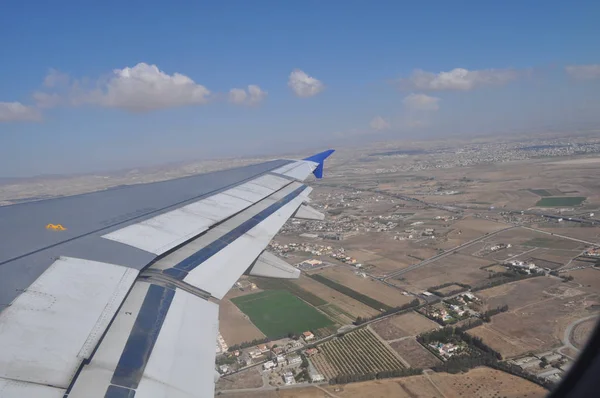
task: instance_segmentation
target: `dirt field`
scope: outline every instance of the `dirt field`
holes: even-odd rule
[[[482,236],[486,234],[510,227],[510,225],[472,217],[467,217],[464,219],[451,224],[451,231],[445,236],[449,239],[447,243],[441,247],[446,249],[457,246],[466,242]]]
[[[452,282],[465,283],[473,286],[478,282],[488,278],[488,272],[479,268],[493,264],[493,262],[480,258],[466,255],[458,253],[447,256],[427,265],[402,275],[407,282],[424,290],[430,287]]]
[[[379,312],[368,306],[320,283],[302,274],[299,279],[295,281],[298,285],[328,302],[333,304],[348,313],[355,317],[370,317],[379,313]]]
[[[388,318],[382,321],[371,324],[370,327],[381,337],[385,340],[391,340],[409,336],[413,336],[438,328],[438,324],[415,312],[408,312],[408,313]]]
[[[244,314],[230,301],[231,295],[228,293],[222,301],[219,307],[219,330],[226,343],[231,346],[246,341],[250,341],[254,339],[259,339],[265,337],[263,333],[250,321],[248,317]]]
[[[572,330],[571,340],[577,348],[582,349],[587,342],[598,320],[596,319],[590,319],[579,324]]]
[[[414,298],[404,295],[398,290],[368,278],[363,278],[355,275],[353,271],[348,268],[339,266],[341,267],[330,267],[319,273],[330,279],[340,283],[358,292],[368,296],[392,307],[400,306],[409,302]]]
[[[382,235],[377,237],[367,236],[353,237],[342,242],[343,246],[347,249],[350,256],[357,258],[357,262],[373,265],[377,268],[369,272],[375,275],[382,275],[408,266],[430,257],[436,254],[436,251],[430,248],[422,247],[419,243],[410,241],[403,241],[393,240],[393,235]]]
[[[439,289],[437,289],[436,292],[441,294],[444,295],[449,295],[453,292],[463,290],[465,289],[460,286],[455,284]]]
[[[432,380],[444,394],[445,398],[476,397],[492,397],[496,396],[507,397],[545,397],[549,392],[537,385],[521,378],[496,370],[482,367],[473,369],[466,373],[453,375],[445,373],[435,373],[430,376]]]
[[[586,269],[582,269],[568,272],[568,275],[574,276],[574,282],[580,283],[586,291],[593,292],[600,292],[600,269],[588,268]]]
[[[569,324],[577,319],[597,313],[599,309],[592,309],[592,304],[597,303],[599,298],[595,295],[581,294],[574,297],[549,296],[538,301],[523,305],[493,317],[492,322],[470,330],[469,333],[482,338],[484,342],[499,352],[503,357],[508,358],[523,354],[532,351],[548,350],[562,345],[565,330]],[[578,290],[572,288],[564,287],[564,296],[568,296]],[[507,295],[512,300],[511,295]]]
[[[216,385],[216,391],[227,390],[231,390],[247,388],[257,388],[263,385],[262,377],[259,371],[259,368],[252,368],[245,371],[231,375],[221,377],[218,381]]]
[[[545,231],[560,235],[562,235],[590,242],[600,243],[600,229],[592,227],[570,227],[550,228],[543,226],[545,227],[539,228]]]
[[[245,392],[241,392],[233,393],[235,392],[227,393],[223,393],[219,395],[214,395],[220,397],[243,398],[278,398],[282,397],[278,392],[270,390],[266,390],[264,391]],[[305,395],[306,398],[310,395]],[[302,396],[297,396],[300,397]]]
[[[400,356],[408,362],[411,367],[425,369],[442,363],[442,361],[436,357],[413,338],[409,338],[398,341],[391,342],[390,345]]]
[[[483,300],[487,308],[494,308],[507,304],[510,310],[540,301],[549,297],[543,293],[544,289],[559,285],[562,283],[559,279],[544,277],[537,277],[516,282],[513,282],[477,292],[477,296]]]

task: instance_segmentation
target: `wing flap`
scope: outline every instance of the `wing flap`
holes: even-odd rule
[[[25,397],[46,398],[63,398],[66,390],[64,389],[47,386],[36,384],[0,378],[0,396],[3,398],[21,398]]]
[[[250,270],[249,274],[255,276],[289,279],[297,279],[300,275],[300,270],[287,263],[272,253],[264,251],[257,259]]]
[[[72,378],[83,360],[88,358],[139,273],[135,270],[117,265],[67,257],[62,257],[57,260],[24,292],[4,311],[0,315],[0,377],[15,380],[64,388],[68,387]]]
[[[214,395],[214,362],[215,346],[218,330],[218,308],[216,304],[181,290],[138,281],[90,363],[84,366],[69,395],[70,398],[119,397],[208,397]]]

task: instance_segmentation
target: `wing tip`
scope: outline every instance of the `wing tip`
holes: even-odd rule
[[[323,167],[325,159],[327,159],[331,154],[335,152],[335,150],[334,149],[330,149],[311,156],[303,159],[303,160],[310,161],[318,163],[318,165],[313,172],[314,176],[319,179],[323,177]]]

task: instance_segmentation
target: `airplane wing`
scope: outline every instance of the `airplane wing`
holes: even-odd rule
[[[119,187],[93,193],[0,207],[0,397],[77,398],[213,397],[214,393],[215,362],[219,302],[242,274],[290,278],[299,276],[297,270],[264,251],[269,242],[290,217],[318,218],[323,216],[304,204],[311,189],[302,183],[311,173],[322,178],[324,160],[334,151],[330,150],[302,160],[277,160],[251,166],[155,183]]]

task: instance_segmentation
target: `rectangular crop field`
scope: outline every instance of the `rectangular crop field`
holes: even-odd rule
[[[411,367],[418,368],[429,368],[440,364],[443,362],[412,338],[402,340],[393,342],[389,344],[399,355],[409,363]]]
[[[269,337],[279,337],[287,334],[291,332],[297,334],[309,330],[316,330],[334,325],[332,321],[316,309],[310,306],[288,291],[282,290],[272,290],[234,298],[231,301],[243,312],[250,317],[250,319],[263,333]]]
[[[348,375],[359,375],[390,370],[403,369],[404,367],[399,358],[383,343],[371,332],[368,329],[364,328],[347,334],[340,338],[336,338],[318,346],[320,352],[311,358],[316,367],[328,378],[343,374]]]
[[[377,310],[387,310],[393,308],[378,301],[336,282],[319,274],[308,275],[311,278],[339,292],[355,299]]]
[[[574,206],[579,206],[582,202],[586,200],[586,197],[544,197],[536,203],[536,207],[551,207]]]

